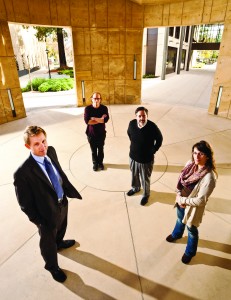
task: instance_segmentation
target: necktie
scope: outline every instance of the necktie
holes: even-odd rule
[[[45,156],[44,161],[45,168],[46,170],[48,175],[55,190],[59,200],[60,199],[63,197],[63,190],[61,185],[56,174],[55,173],[53,168],[51,164]]]

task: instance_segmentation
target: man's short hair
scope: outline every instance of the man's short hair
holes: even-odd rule
[[[102,96],[100,92],[95,91],[95,92],[92,93],[91,98],[92,99],[94,94],[96,94],[100,95],[100,99],[102,99]]]
[[[31,125],[33,126],[27,126],[24,132],[24,140],[25,144],[30,144],[30,137],[38,135],[41,133],[43,133],[46,138],[47,135],[44,129],[38,126]]]
[[[141,106],[139,107],[135,110],[135,114],[136,114],[140,111],[145,111],[145,112],[148,116],[148,109],[144,108],[146,107]]]

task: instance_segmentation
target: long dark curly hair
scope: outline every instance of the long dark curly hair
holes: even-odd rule
[[[201,152],[206,155],[207,159],[205,166],[210,170],[214,171],[214,172],[218,178],[218,173],[217,173],[215,164],[214,153],[209,143],[203,140],[202,140],[196,143],[192,146],[192,161],[194,161],[193,155],[194,149],[195,148],[196,148]]]

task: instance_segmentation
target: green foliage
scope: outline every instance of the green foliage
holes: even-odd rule
[[[61,82],[56,80],[57,81],[52,82],[51,85],[51,91],[56,92],[61,91],[62,90],[62,86],[63,86]]]
[[[220,43],[222,38],[222,36],[224,29],[224,24],[219,23],[217,24],[209,24],[199,25],[195,27],[194,39],[198,41],[196,42],[211,43]]]
[[[48,79],[42,78],[34,78],[30,84],[30,80],[27,84],[26,87],[22,88],[21,89],[22,92],[26,92],[31,91],[31,84],[32,86],[33,91],[38,91],[38,87],[44,82]]]
[[[39,42],[40,41],[44,41],[46,42],[48,37],[52,39],[53,41],[57,41],[58,42],[59,56],[59,61],[61,66],[64,65],[66,65],[66,59],[64,45],[63,39],[67,36],[67,34],[63,28],[47,27],[45,27],[33,26],[34,29],[36,29],[36,31],[35,35]],[[48,56],[51,56],[52,49],[48,49],[47,47],[47,50],[49,50]]]
[[[39,86],[47,80],[46,78],[34,78],[32,81],[32,87],[34,91],[38,91]],[[30,83],[28,83],[27,86],[29,85],[30,88]]]
[[[32,82],[32,86],[34,91],[45,92],[55,92],[69,90],[73,88],[74,86],[74,79],[70,78],[52,79],[39,78],[35,78]],[[22,92],[27,92],[31,90],[30,82],[29,82],[26,87],[21,89]]]
[[[142,76],[144,77],[142,78],[155,78],[157,77],[153,74],[147,74]]]
[[[203,68],[205,64],[206,63],[198,62],[200,63],[196,63],[193,67],[194,68]]]
[[[73,88],[73,86],[72,86],[67,82],[63,82],[62,85],[62,90],[64,91],[65,90],[69,90]]]
[[[42,92],[46,92],[50,91],[51,86],[49,82],[45,82],[43,83],[38,87],[38,91]]]
[[[73,88],[74,86],[74,79],[72,78],[63,78],[62,80],[61,78],[62,86],[62,90],[68,90]]]
[[[23,92],[27,92],[31,90],[31,88],[28,84],[26,87],[22,88],[21,89],[22,94]]]
[[[37,31],[35,35],[37,37],[38,41],[42,41],[47,40],[45,39],[49,36],[53,36],[52,35],[56,37],[57,28],[51,27],[44,27],[34,26],[34,27]]]
[[[64,70],[59,70],[58,73],[60,75],[65,74],[63,75],[68,75],[72,78],[74,78],[74,73],[73,69],[66,69]]]
[[[72,89],[74,85],[74,80],[69,78],[64,78],[60,79],[49,79],[45,82],[40,85],[38,89],[41,92],[46,92],[50,91],[55,92],[67,90]]]

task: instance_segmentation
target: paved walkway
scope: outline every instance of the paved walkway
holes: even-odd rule
[[[76,106],[76,92],[73,88],[72,90],[57,92],[50,92],[42,93],[34,91],[30,92],[23,93],[23,98],[25,107],[27,112],[34,110],[42,109],[52,107],[68,107],[72,106],[72,107]],[[49,74],[47,70],[43,69],[33,72],[29,76],[29,74],[19,77],[21,87],[25,87],[28,83],[35,78],[49,78]],[[51,72],[51,78],[70,78],[66,75],[60,75],[55,72]]]
[[[182,71],[180,75],[170,74],[166,76],[166,80],[161,80],[160,78],[150,79],[144,79],[142,82],[142,98],[144,103],[160,103],[174,105],[194,106],[194,107],[207,109],[210,101],[210,97],[215,69],[215,65],[210,65],[201,70],[193,69],[188,72]],[[43,93],[37,92],[31,92],[23,93],[24,104],[27,111],[35,109],[40,109],[44,107],[65,106],[76,106],[76,91],[73,89],[68,91]],[[47,70],[38,70],[30,74],[31,80],[36,77],[43,78],[48,78],[48,74]],[[22,87],[27,85],[29,81],[29,75],[20,77],[20,83]],[[59,75],[56,73],[52,73],[52,78],[66,78],[70,76],[63,75]]]
[[[92,172],[90,149],[84,132],[86,127],[83,121],[83,108],[60,106],[54,103],[47,107],[27,108],[27,118],[1,125],[0,146],[1,167],[0,178],[1,207],[0,214],[0,232],[1,236],[0,259],[0,289],[1,299],[7,300],[20,299],[51,299],[62,300],[91,299],[145,300],[156,299],[172,300],[199,299],[203,300],[218,299],[229,299],[231,292],[231,225],[230,185],[231,167],[231,121],[210,115],[204,107],[209,96],[202,93],[211,89],[212,79],[205,70],[204,75],[197,79],[199,70],[175,76],[167,76],[165,82],[143,81],[142,99],[149,112],[149,118],[157,123],[164,135],[164,143],[157,155],[151,181],[151,197],[147,206],[140,206],[141,193],[131,197],[126,196],[126,192],[130,187],[130,173],[128,165],[128,156],[129,144],[126,132],[129,121],[134,117],[135,105],[109,105],[110,119],[107,125],[107,136],[105,148],[105,171]],[[56,147],[62,166],[83,197],[81,201],[74,199],[69,202],[69,222],[66,238],[74,238],[78,241],[74,247],[59,252],[59,264],[67,274],[68,278],[63,285],[54,281],[48,272],[43,269],[43,262],[38,249],[39,236],[35,227],[20,210],[16,200],[12,180],[13,172],[29,153],[23,145],[22,134],[28,124],[38,124],[45,128],[48,134],[48,143]],[[174,191],[179,172],[190,157],[191,145],[203,138],[213,145],[219,176],[216,188],[209,201],[200,231],[198,253],[189,265],[182,264],[181,259],[186,243],[186,235],[175,244],[170,244],[165,241],[166,236],[171,232],[176,218],[173,206],[175,195]],[[193,102],[188,103],[189,97]],[[179,81],[184,82],[183,87]]]
[[[45,78],[49,79],[49,73],[47,69],[43,69],[43,68],[38,70],[19,77],[20,85],[21,87],[25,87],[27,84],[35,78]],[[55,70],[51,70],[50,74],[52,79],[57,78],[69,78],[69,76],[67,75],[61,75],[56,72],[53,71]]]

